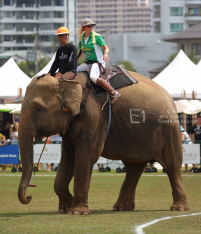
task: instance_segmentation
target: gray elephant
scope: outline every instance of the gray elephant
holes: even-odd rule
[[[112,107],[112,122],[108,136],[106,136],[108,125],[108,108],[101,109],[106,100],[106,95],[97,97],[92,90],[88,95],[88,98],[82,114],[78,115],[81,103],[88,93],[88,89],[82,89],[88,82],[83,74],[78,74],[74,80],[68,81],[60,81],[56,78],[48,76],[38,79],[34,78],[27,88],[25,98],[22,106],[19,133],[19,142],[21,153],[23,171],[18,191],[19,200],[24,204],[28,204],[32,198],[31,196],[26,197],[26,190],[32,174],[33,158],[33,138],[38,138],[42,136],[49,136],[58,133],[62,133],[62,157],[55,181],[54,188],[56,193],[59,198],[59,211],[62,213],[66,212],[69,214],[90,214],[88,203],[88,194],[93,167],[100,155],[108,159],[117,160],[122,160],[126,168],[126,176],[121,189],[118,199],[114,205],[113,210],[117,211],[134,210],[135,204],[134,202],[137,183],[147,163],[156,161],[162,165],[168,174],[172,189],[173,200],[172,211],[180,210],[178,211],[190,210],[182,182],[181,168],[182,164],[182,146],[181,135],[176,110],[172,98],[164,89],[151,80],[137,73],[130,72],[131,76],[137,79],[139,83],[118,89],[122,95]],[[74,175],[74,194],[72,195],[69,190],[69,183]],[[65,112],[61,109],[65,106]]]

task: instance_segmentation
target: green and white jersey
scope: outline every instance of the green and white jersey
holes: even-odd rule
[[[95,60],[99,62],[100,63],[104,63],[103,59],[103,55],[102,46],[106,44],[103,39],[101,35],[96,33],[97,32],[92,31],[89,37],[85,39],[84,38],[85,34],[83,34],[82,39],[79,44],[79,48],[81,49],[85,56],[87,62],[88,61],[93,61]]]

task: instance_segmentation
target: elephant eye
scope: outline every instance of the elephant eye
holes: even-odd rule
[[[43,108],[38,106],[35,108],[35,112],[40,112],[38,113],[43,112],[46,110]]]

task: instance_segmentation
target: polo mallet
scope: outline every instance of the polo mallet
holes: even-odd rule
[[[42,156],[45,146],[47,142],[48,138],[47,137],[45,144],[44,145],[41,153],[38,161],[37,166],[34,171],[34,175],[33,173],[30,183],[29,182],[28,187],[37,187],[37,185],[33,185],[32,182],[34,178],[34,176],[36,172],[39,165],[40,160]]]

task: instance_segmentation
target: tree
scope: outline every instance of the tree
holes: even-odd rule
[[[39,72],[41,70],[48,64],[49,60],[50,59],[48,59],[44,57],[45,58],[41,58],[38,62]]]
[[[19,68],[27,75],[31,78],[32,77],[35,75],[35,63],[33,62],[22,61],[22,62],[18,64]],[[49,61],[47,58],[41,58],[38,62],[38,64],[39,70],[43,69],[46,66]]]
[[[121,64],[125,65],[124,66],[127,70],[136,72],[136,69],[135,69],[133,64],[130,62],[126,60],[122,61],[118,64],[120,65]]]
[[[199,61],[200,60],[196,58],[195,55],[194,51],[192,51],[187,55],[190,60],[194,63],[197,64]]]
[[[34,62],[27,63],[29,62],[26,61],[22,61],[22,62],[18,64],[18,66],[27,76],[32,77],[34,76],[35,72],[35,66]]]

